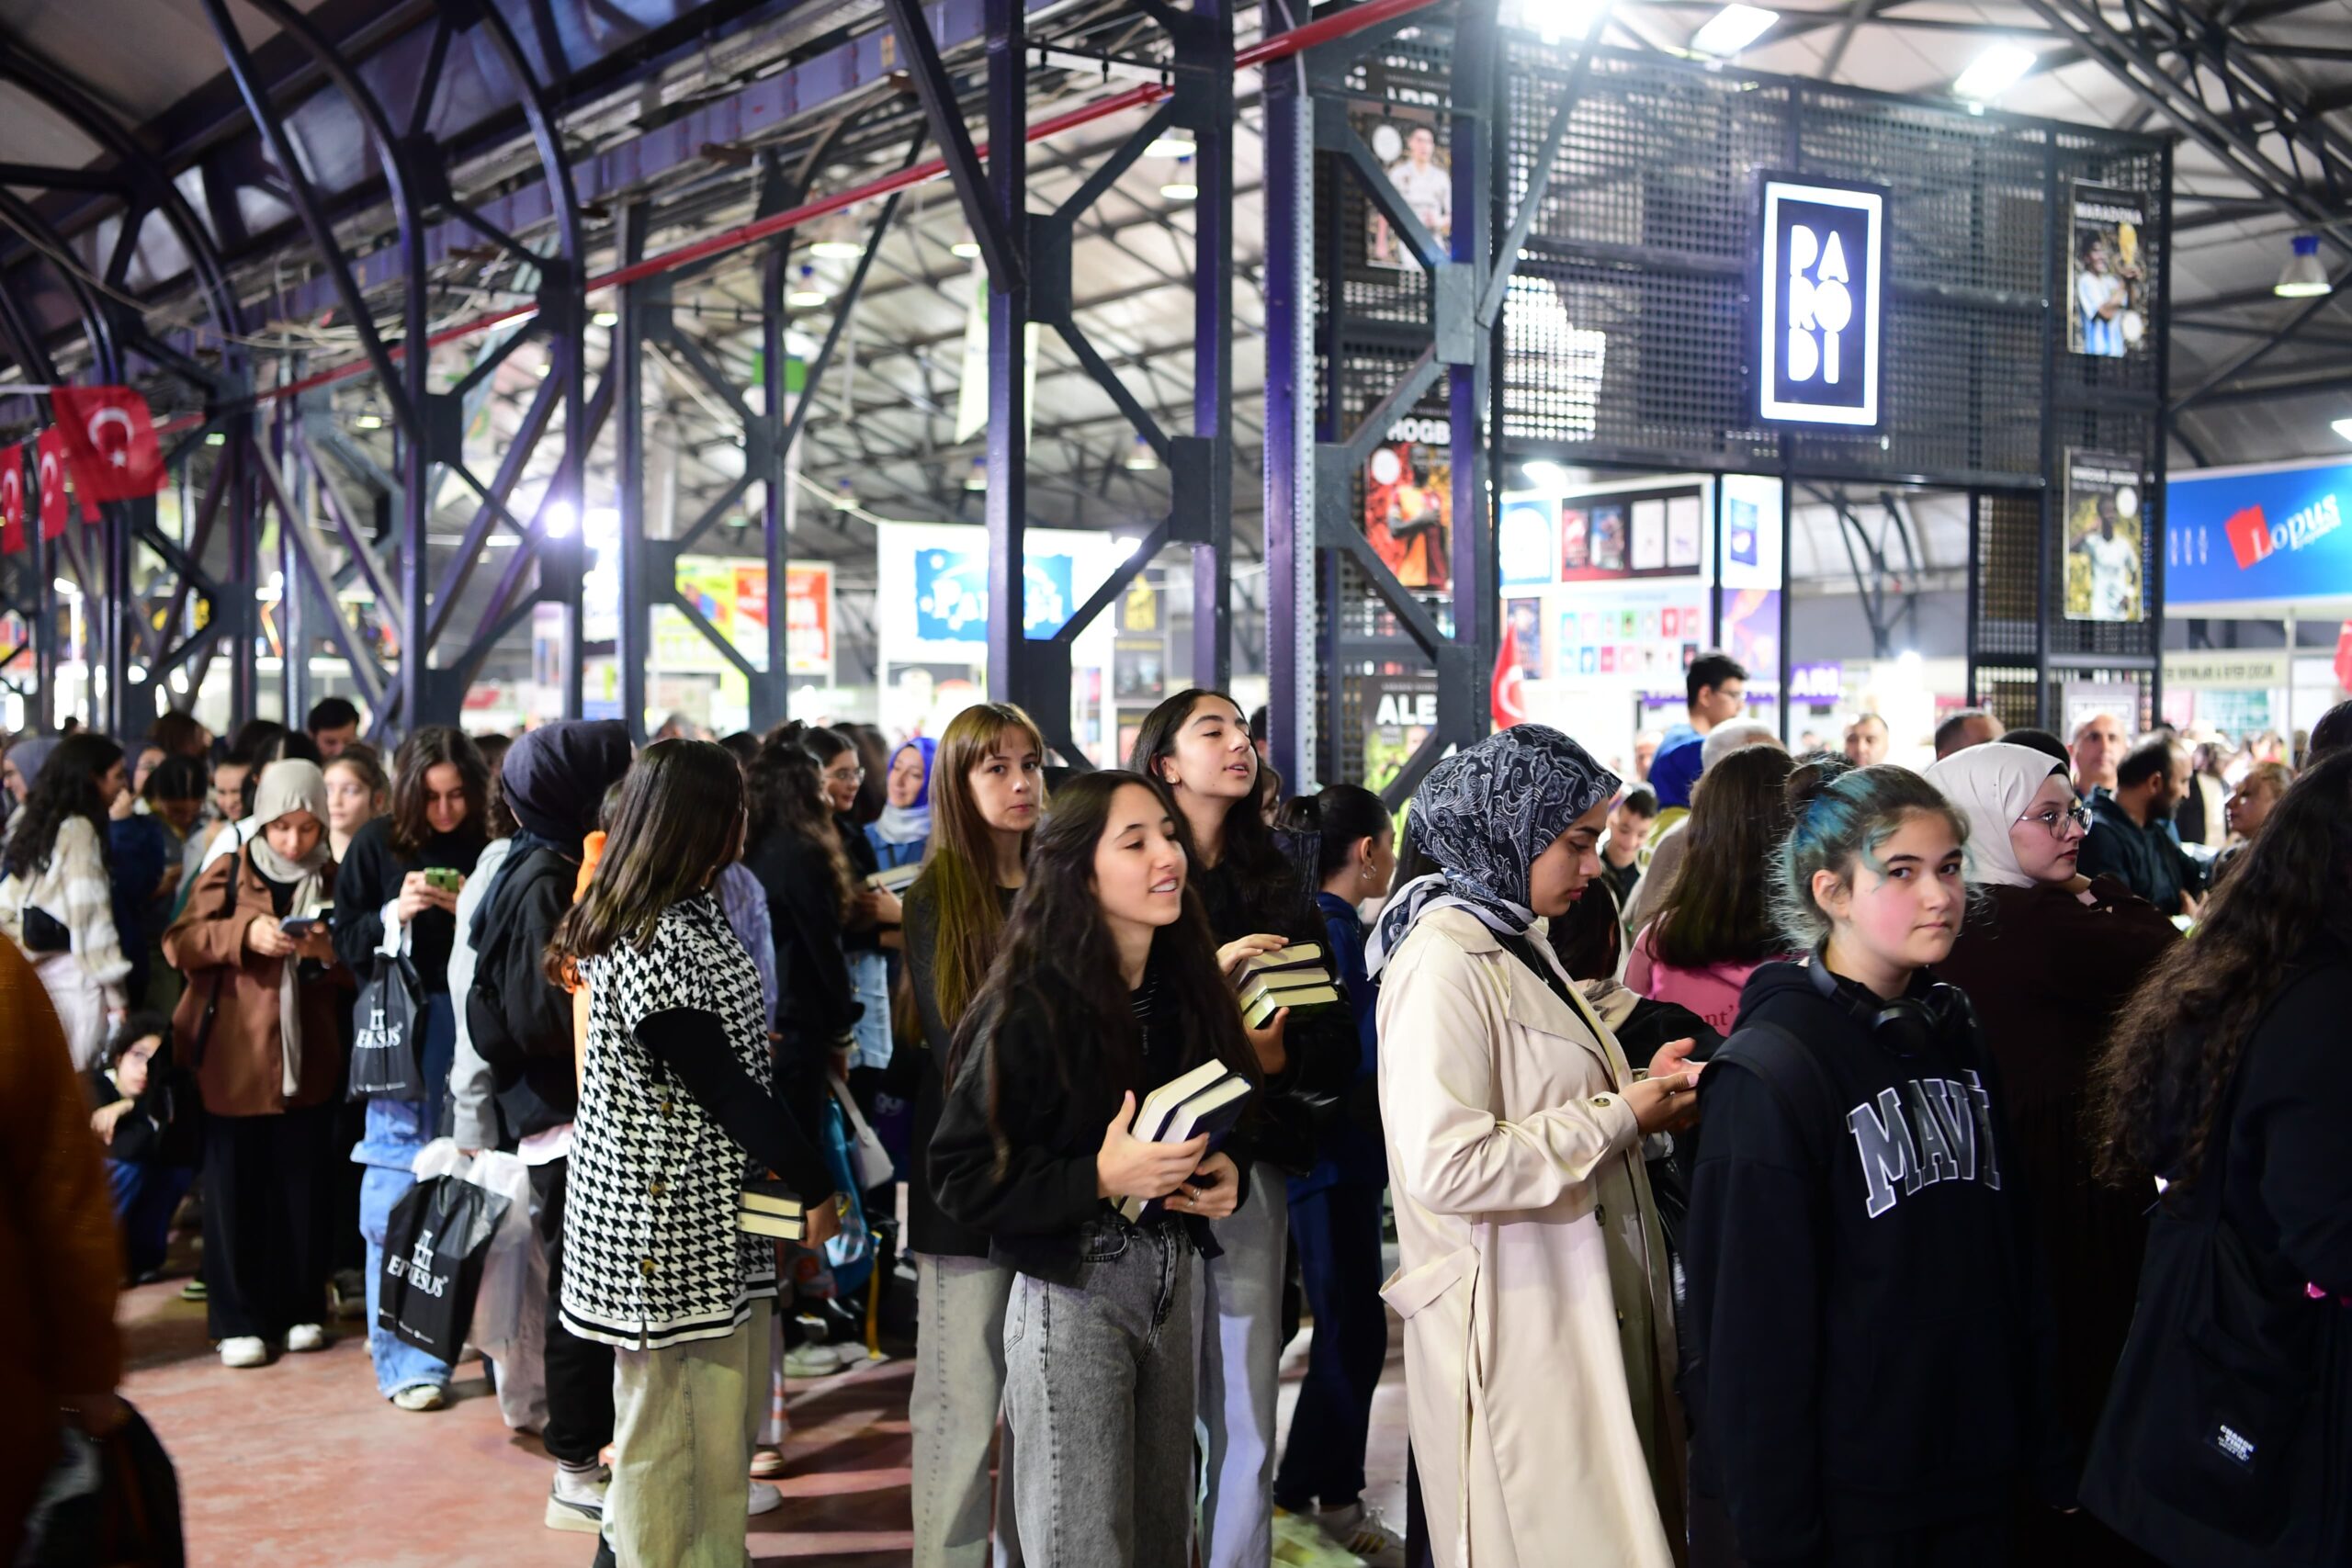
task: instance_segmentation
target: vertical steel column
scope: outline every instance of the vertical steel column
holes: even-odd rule
[[[750,682],[750,723],[752,730],[763,733],[789,717],[787,597],[786,589],[793,510],[786,463],[789,454],[780,446],[774,450],[763,487],[763,546],[767,570],[766,680]],[[763,384],[762,415],[773,428],[782,428],[786,387],[785,294],[789,276],[789,256],[786,243],[771,244],[762,258],[759,271]]]
[[[24,493],[25,522],[32,575],[28,627],[33,638],[37,686],[28,716],[32,728],[40,732],[51,731],[60,718],[56,711],[59,619],[63,602],[54,588],[57,572],[56,552],[45,536],[40,520],[37,459],[26,465],[29,477]]]
[[[1195,315],[1194,432],[1208,442],[1207,540],[1193,543],[1193,679],[1194,685],[1222,691],[1230,684],[1231,656],[1232,467],[1233,78],[1233,0],[1195,0],[1193,13],[1216,58],[1208,76],[1209,112],[1196,132],[1195,250],[1193,270]]]
[[[1276,769],[1302,794],[1316,786],[1314,728],[1316,596],[1314,276],[1312,248],[1314,228],[1313,115],[1304,52],[1264,66],[1264,120],[1266,362],[1263,486],[1263,542],[1268,575],[1266,649],[1272,755]],[[1270,0],[1265,29],[1268,35],[1302,23],[1307,0]]]
[[[1051,694],[1026,691],[1024,561],[1026,435],[1025,331],[1029,318],[1030,290],[1026,264],[1029,224],[1025,201],[1027,115],[1024,0],[986,0],[988,163],[987,180],[989,207],[1014,251],[1015,276],[990,273],[989,315],[989,426],[986,504],[990,604],[988,628],[987,690],[990,699],[1035,705]]]
[[[319,506],[317,488],[321,480],[310,465],[292,460],[294,427],[301,416],[298,399],[280,400],[272,424],[272,456],[282,488],[300,518],[281,517],[279,531],[281,588],[277,609],[283,660],[284,721],[289,729],[301,726],[314,700],[305,610],[308,576],[302,571],[295,533],[297,526],[307,526]],[[298,355],[288,364],[288,374],[297,379],[303,374],[303,356]]]
[[[616,660],[622,717],[634,741],[642,745],[647,736],[648,674],[651,650],[650,565],[645,525],[646,440],[643,338],[646,286],[634,281],[621,287],[606,375],[616,378],[616,500],[619,517],[619,608]],[[643,260],[648,213],[640,204],[623,209],[616,220],[616,251],[623,266]]]
[[[1473,330],[1466,359],[1446,354],[1448,313],[1442,291],[1438,301],[1440,354],[1448,363],[1453,534],[1451,544],[1454,660],[1439,660],[1441,715],[1451,713],[1465,736],[1484,733],[1490,677],[1499,647],[1498,575],[1495,553],[1495,514],[1487,482],[1487,424],[1498,415],[1492,392],[1491,333]],[[1496,166],[1503,147],[1498,135],[1496,0],[1464,0],[1451,51],[1449,152],[1453,189],[1450,257],[1470,301],[1481,298],[1489,267]],[[1445,269],[1431,277],[1434,288],[1448,288]]]
[[[254,569],[259,554],[263,489],[259,474],[254,470],[262,460],[258,438],[259,414],[248,411],[232,416],[227,423],[228,435],[224,459],[233,465],[225,505],[230,509],[230,556],[222,581],[227,600],[222,636],[229,639],[231,660],[231,729],[235,729],[257,716],[257,682]]]

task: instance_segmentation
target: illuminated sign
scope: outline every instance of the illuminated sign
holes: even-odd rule
[[[1879,424],[1881,309],[1885,193],[1882,189],[1766,178],[1763,188],[1758,337],[1760,417],[1767,422],[1871,428]]]

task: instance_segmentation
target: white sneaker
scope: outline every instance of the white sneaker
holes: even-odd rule
[[[805,1343],[787,1351],[783,1361],[784,1370],[788,1378],[819,1378],[832,1375],[844,1370],[841,1359],[831,1347]]]
[[[601,1529],[607,1482],[599,1478],[603,1472],[568,1472],[558,1467],[543,1517],[546,1527],[554,1530],[594,1534]]]
[[[317,1324],[300,1324],[288,1329],[284,1346],[288,1352],[304,1353],[323,1350],[328,1342],[324,1328]]]
[[[749,1483],[747,1517],[759,1517],[781,1507],[784,1500],[779,1488],[768,1483],[756,1481]]]
[[[411,1385],[397,1391],[390,1402],[402,1410],[413,1412],[429,1412],[444,1408],[447,1402],[445,1391],[437,1386],[427,1383]]]
[[[253,1368],[266,1365],[269,1359],[268,1348],[265,1341],[257,1337],[244,1336],[227,1338],[221,1341],[220,1348],[223,1367],[236,1369]]]

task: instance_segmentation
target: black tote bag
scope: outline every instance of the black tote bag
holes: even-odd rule
[[[378,954],[373,972],[358,996],[354,1011],[355,1027],[346,1099],[356,1100],[385,1099],[413,1100],[425,1098],[426,1091],[420,1066],[421,985],[413,965],[404,955]]]
[[[468,1333],[492,1241],[510,1200],[452,1174],[420,1180],[395,1206],[388,1220],[379,1292],[378,1325],[413,1346],[450,1363],[458,1359]]]

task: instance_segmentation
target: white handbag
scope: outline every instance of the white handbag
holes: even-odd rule
[[[844,1115],[851,1134],[849,1154],[853,1170],[861,1190],[869,1190],[896,1179],[895,1161],[876,1134],[865,1120],[844,1083],[837,1078],[830,1080],[832,1092]]]

